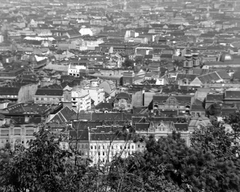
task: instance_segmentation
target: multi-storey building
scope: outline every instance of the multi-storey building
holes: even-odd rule
[[[89,95],[94,102],[94,104],[95,106],[104,101],[105,99],[105,94],[104,89],[99,86],[100,84],[99,80],[92,80],[89,85],[88,85],[84,87],[83,88],[84,91],[88,91]]]
[[[176,111],[177,114],[179,114],[179,112],[184,112],[184,113],[191,110],[191,108],[193,97],[192,95],[154,95],[153,98],[153,108],[154,110],[158,110],[162,112],[167,111]]]
[[[35,139],[35,137],[33,134],[33,133],[38,131],[39,127],[37,125],[31,124],[24,124],[22,125],[16,125],[4,126],[0,127],[0,148],[5,146],[7,144],[5,143],[10,143],[11,147],[13,147],[18,144],[20,144],[24,146],[24,147],[28,147],[28,142],[29,144],[30,140]]]
[[[80,77],[80,71],[82,70],[86,70],[87,69],[86,66],[82,65],[71,65],[71,63],[68,67],[68,75],[70,75],[76,77]]]
[[[32,98],[34,98],[34,102],[38,104],[56,104],[60,103],[63,99],[63,91],[62,89],[58,89],[42,88],[38,88],[36,92],[34,97]]]
[[[87,110],[91,108],[91,98],[88,90],[81,89],[80,87],[74,87],[72,88],[68,86],[66,86],[63,90],[63,103],[67,104],[68,102],[70,108],[74,109],[79,112],[79,111],[83,110]]]
[[[137,151],[141,151],[146,148],[144,143],[134,143],[133,140],[128,140],[124,137],[116,132],[117,130],[121,130],[122,127],[116,126],[105,126],[99,125],[94,128],[90,128],[82,130],[75,131],[71,131],[70,134],[71,139],[73,140],[72,145],[74,147],[76,146],[79,152],[81,152],[82,156],[88,158],[92,159],[92,164],[102,164],[107,163],[112,161],[115,156],[121,156],[122,158],[126,158]]]

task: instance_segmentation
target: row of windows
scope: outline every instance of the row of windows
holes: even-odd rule
[[[111,149],[134,149],[134,145],[126,145],[128,146],[122,145],[113,145],[112,144]],[[102,145],[92,145],[91,144],[90,149],[94,150],[93,149],[97,150],[98,149],[104,149],[102,150],[106,149],[109,149],[109,144],[108,146]],[[88,144],[79,144],[79,146],[78,144],[79,148],[86,149],[88,149]],[[136,146],[139,148],[142,146],[140,145]]]
[[[39,97],[41,98],[37,97],[36,98],[37,102],[38,100],[41,101],[48,101],[57,100],[61,101],[63,99],[54,97],[52,98],[43,98]]]
[[[80,75],[81,74],[69,73],[70,77],[71,76],[79,77]]]
[[[130,145],[126,146],[121,146],[123,145],[117,146],[119,145],[113,146],[112,144],[111,148],[114,149],[119,149],[117,148],[122,149],[130,149]],[[91,149],[107,149],[110,147],[108,146],[103,146],[105,145],[99,146],[101,145],[97,146],[96,145],[94,146],[90,146]],[[132,145],[131,148],[134,149],[134,145]]]
[[[109,153],[105,152],[90,152],[90,155],[93,156],[93,155],[96,156],[96,155],[101,156],[106,156],[111,155],[109,156],[114,156],[118,154],[120,154],[122,153],[114,152],[113,151]],[[122,154],[126,156],[126,155],[130,155],[134,153],[134,151],[124,151]]]
[[[26,140],[26,142],[22,141],[18,142],[23,144],[25,143],[27,144],[31,141],[30,140]],[[2,139],[1,142],[2,143],[8,143],[9,141],[10,140],[6,140]],[[10,143],[13,143],[13,141],[12,139]]]

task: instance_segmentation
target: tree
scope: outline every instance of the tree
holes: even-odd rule
[[[219,103],[215,103],[211,105],[206,109],[206,115],[209,116],[219,116],[221,113],[221,105]]]
[[[164,156],[160,155],[161,149],[158,151],[159,146],[158,143],[152,135],[148,138],[144,138],[138,137],[137,142],[147,142],[146,146],[147,150],[143,153],[137,153],[124,160],[119,157],[115,159],[111,167],[111,170],[109,176],[109,185],[116,191],[125,191],[129,192],[138,191],[144,192],[155,191],[167,191],[171,192],[178,191],[184,191],[184,190],[167,178],[166,172],[168,165],[163,160],[162,162]],[[161,138],[159,139],[169,139],[168,137],[166,138]],[[160,140],[159,143],[163,144]]]
[[[134,62],[127,57],[123,63],[122,66],[125,68],[131,68],[131,70],[134,66]]]
[[[204,162],[201,166],[198,166],[200,173],[198,176],[199,182],[200,180],[202,184],[202,188],[206,191],[210,191],[229,192],[237,191],[236,192],[240,190],[240,171],[239,167],[240,163],[240,160],[237,154],[239,147],[239,142],[236,142],[235,135],[236,137],[236,133],[226,131],[224,126],[220,125],[219,127],[214,126],[203,129],[194,133],[192,139],[192,148],[197,151],[201,154],[200,158],[205,157]]]
[[[171,191],[184,191],[199,192],[203,191],[210,192],[235,192],[240,191],[240,168],[239,170],[240,161],[237,155],[239,146],[236,142],[234,133],[226,132],[223,126],[213,127],[206,127],[198,131],[194,132],[191,139],[192,145],[188,147],[180,134],[175,132],[167,137],[161,137],[157,140],[152,137],[145,140],[146,144],[146,149],[143,153],[136,154],[126,159],[117,158],[112,164],[110,173],[112,188],[116,191],[163,191],[172,186]]]
[[[53,135],[47,131],[41,130],[40,132],[35,134],[36,139],[29,142],[29,148],[22,150],[23,151],[14,152],[8,163],[7,162],[1,170],[1,179],[2,183],[7,191],[22,192],[28,190],[31,192],[34,191],[52,192],[71,191],[75,191],[78,187],[80,179],[82,178],[86,171],[84,167],[75,163],[74,162],[74,156],[71,152],[60,149],[59,144],[61,140]]]

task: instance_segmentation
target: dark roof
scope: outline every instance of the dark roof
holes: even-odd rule
[[[111,140],[109,141],[116,140],[124,140],[124,137],[122,136],[117,137],[115,133],[92,133],[90,134],[91,140]]]
[[[136,131],[148,131],[149,125],[151,124],[147,123],[136,123],[135,126]]]
[[[65,123],[71,121],[72,116],[76,115],[76,113],[73,109],[72,111],[69,107],[65,107],[63,108],[56,114],[55,115],[50,121],[53,122],[61,124],[61,123]]]
[[[205,74],[198,77],[198,78],[203,84],[206,83],[213,83],[213,82],[221,80],[221,78],[218,74],[217,72],[213,72],[211,73]]]
[[[77,139],[81,142],[82,141],[88,141],[89,139],[89,130],[87,129],[78,129],[77,131],[75,130],[71,130],[69,133],[71,139]]]
[[[117,99],[131,99],[131,95],[130,95],[127,93],[122,92],[116,95],[118,96],[114,97]]]
[[[31,114],[42,115],[48,113],[46,112],[50,112],[51,108],[50,106],[46,105],[40,105],[32,103],[30,104],[25,104],[21,103],[21,104],[12,105],[7,108],[7,109],[10,114]]]
[[[18,93],[20,89],[20,87],[0,87],[0,95],[18,95]]]
[[[197,75],[191,74],[179,74],[178,72],[176,79],[177,80],[188,79],[189,81],[193,81]]]
[[[223,94],[213,94],[209,93],[208,95],[207,93],[206,101],[209,101],[214,102],[212,101],[217,102],[222,102],[223,100]]]
[[[202,105],[198,105],[194,104],[191,106],[191,111],[205,111],[205,110]]]
[[[113,108],[113,104],[112,103],[108,103],[103,102],[99,103],[96,107],[95,105],[95,109],[96,109],[105,110],[103,109],[112,110]]]
[[[239,99],[240,97],[240,90],[226,90],[225,94],[225,98],[232,99],[236,98]]]
[[[174,125],[177,131],[188,131],[188,123],[175,123]]]
[[[62,96],[63,94],[63,90],[61,89],[55,89],[43,88],[39,88],[36,93],[35,95],[42,95],[57,96]]]
[[[123,113],[92,113],[92,121],[127,121],[131,120],[132,116],[131,114]]]

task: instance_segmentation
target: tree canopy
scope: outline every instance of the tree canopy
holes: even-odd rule
[[[146,136],[142,136],[136,133],[134,128],[129,125],[115,134],[124,136],[127,143],[130,138],[137,144],[145,145],[145,150],[142,152],[136,152],[123,160],[120,155],[115,157],[111,163],[107,162],[104,166],[89,166],[89,164],[83,164],[77,152],[73,150],[63,150],[58,146],[62,139],[42,129],[35,135],[36,139],[31,141],[28,148],[19,148],[19,150],[12,151],[8,145],[0,151],[0,179],[1,191],[18,192],[22,192],[28,190],[31,192],[39,191],[46,192],[65,191],[104,192],[154,192],[158,191],[169,192],[236,192],[240,191],[240,168],[239,145],[239,113],[225,118],[225,120],[233,129],[227,129],[225,123],[221,123],[216,126],[198,128],[191,136],[191,147],[187,146],[185,140],[181,138],[181,134],[176,132],[166,137],[160,137],[156,139],[154,135]]]

